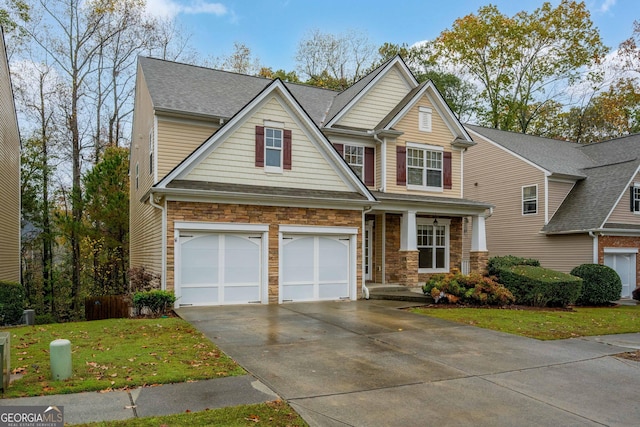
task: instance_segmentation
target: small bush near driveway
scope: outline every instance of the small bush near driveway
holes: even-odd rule
[[[529,305],[538,307],[553,306],[563,307],[575,303],[579,296],[582,288],[582,278],[540,267],[524,265],[518,265],[500,270],[500,282],[514,294],[517,304]]]
[[[616,271],[609,267],[604,265],[594,264],[583,264],[571,270],[570,274],[579,277],[583,279],[583,284],[581,294],[576,303],[579,305],[603,305],[620,299],[622,288],[622,283],[620,278]]]
[[[511,292],[491,278],[475,273],[468,275],[461,274],[460,272],[435,275],[427,282],[423,288],[424,293],[431,296],[436,303],[440,301],[446,301],[452,303],[465,303],[481,305],[506,305],[513,302],[514,298]]]

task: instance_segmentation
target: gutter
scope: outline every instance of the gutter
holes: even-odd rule
[[[161,246],[162,244],[161,253],[161,268],[162,272],[161,277],[161,289],[166,291],[166,248],[167,244],[166,227],[167,223],[165,206],[160,205],[154,201],[154,195],[153,193],[149,195],[149,204],[153,207],[161,211],[162,219],[162,227]]]
[[[366,214],[372,211],[374,209],[370,206],[364,208],[362,215],[362,262],[361,266],[362,272],[362,291],[363,297],[368,301],[370,297],[369,290],[366,285],[366,278],[365,265],[364,261],[366,249],[366,243],[364,238],[365,232],[366,222],[365,218]]]
[[[598,258],[598,250],[599,246],[598,241],[598,235],[596,235],[593,231],[589,231],[589,236],[592,237],[593,241],[593,256],[592,254],[593,262],[594,264],[598,264],[599,259]]]

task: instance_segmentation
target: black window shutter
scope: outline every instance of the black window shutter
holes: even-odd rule
[[[635,212],[634,193],[634,186],[630,187],[630,210],[631,212]]]

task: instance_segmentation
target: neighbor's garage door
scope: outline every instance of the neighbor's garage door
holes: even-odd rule
[[[349,298],[350,261],[350,240],[348,236],[298,235],[283,235],[282,244],[282,276],[282,301],[301,301],[332,300],[344,298]]]
[[[636,259],[637,253],[607,253],[605,248],[604,264],[610,267],[616,271],[620,277],[622,282],[622,287],[621,298],[632,298],[632,293],[636,286]]]
[[[216,305],[261,302],[261,234],[216,233],[206,232],[181,232],[179,239],[179,260],[177,264],[176,278],[178,277],[176,293],[179,297],[178,305]]]

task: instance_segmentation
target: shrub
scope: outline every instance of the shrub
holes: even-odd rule
[[[640,301],[640,287],[638,288],[637,288],[633,291],[632,292],[632,298],[637,301]]]
[[[582,292],[576,303],[582,305],[602,305],[620,299],[622,288],[621,280],[616,271],[609,267],[604,265],[594,264],[583,264],[574,268],[570,274],[582,278],[583,280]]]
[[[538,307],[551,306],[566,306],[574,303],[579,298],[582,287],[582,279],[568,274],[535,266],[525,265],[519,265],[501,270],[500,282],[513,293],[517,304],[529,305]]]
[[[437,304],[443,297],[450,303],[460,302],[484,305],[505,305],[513,302],[514,298],[510,291],[492,279],[476,273],[466,275],[457,272],[453,273],[433,275],[423,288],[424,293],[432,296]]]
[[[151,291],[160,287],[160,275],[147,270],[145,266],[139,266],[128,269],[128,272],[132,293]]]
[[[176,298],[174,294],[168,291],[158,290],[153,290],[151,291],[134,293],[133,302],[134,306],[139,314],[146,308],[153,314],[158,315],[165,313],[167,309],[171,307],[176,300]]]
[[[530,258],[523,258],[515,256],[509,255],[507,256],[498,256],[490,258],[488,264],[488,274],[491,276],[499,276],[500,270],[509,268],[514,266],[521,265],[526,265],[538,267],[540,266],[540,262],[538,260]]]
[[[4,281],[0,281],[0,324],[5,325],[14,325],[20,323],[24,311],[26,294],[23,286],[19,283]]]

